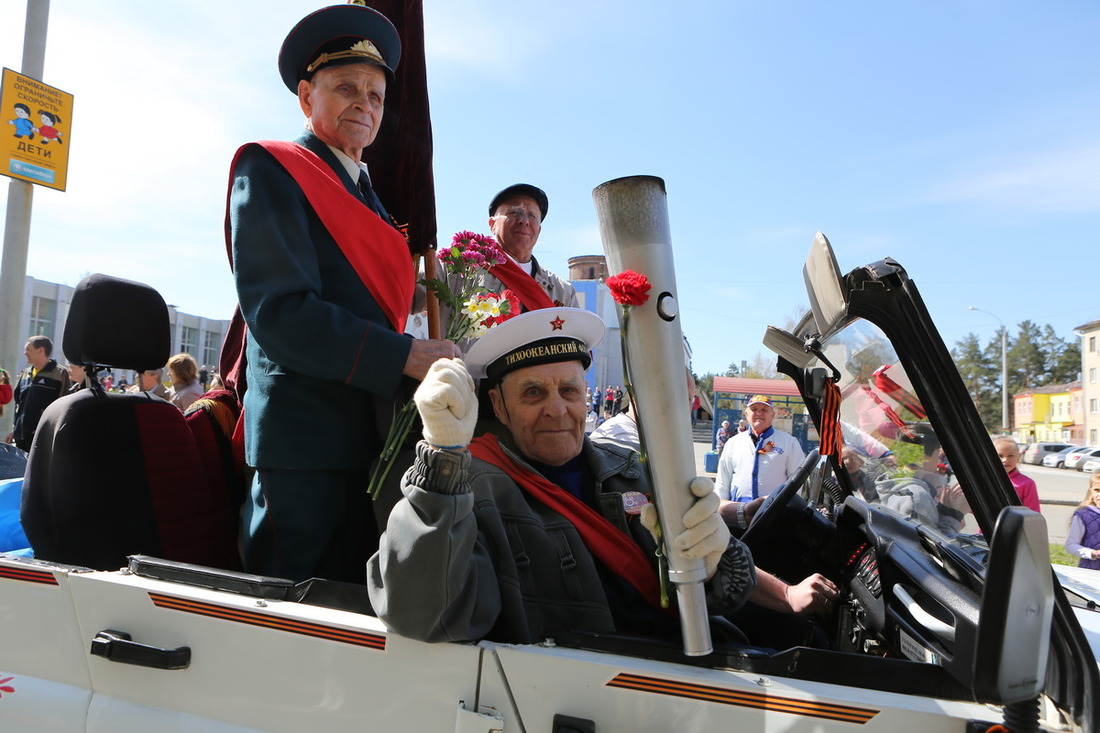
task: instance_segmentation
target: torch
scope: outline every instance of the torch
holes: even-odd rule
[[[692,441],[684,357],[684,343],[680,323],[664,180],[650,176],[635,176],[608,181],[594,189],[593,194],[602,240],[610,271],[615,275],[628,270],[644,275],[652,285],[648,301],[629,310],[630,325],[624,335],[624,353],[637,399],[635,415],[646,451],[646,464],[665,538],[674,537],[684,529],[680,520],[696,499],[688,486],[697,475]],[[704,585],[706,570],[703,559],[685,560],[676,553],[668,553],[669,577],[677,592],[685,655],[702,656],[712,652]]]

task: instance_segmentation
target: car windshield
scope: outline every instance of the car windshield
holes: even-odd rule
[[[981,539],[975,535],[978,530],[952,472],[951,462],[936,434],[935,419],[917,398],[905,368],[888,338],[874,324],[858,319],[829,339],[822,353],[840,372],[840,420],[844,444],[840,472],[847,475],[850,490],[866,502],[883,506],[913,523],[937,530],[958,545],[968,547]]]

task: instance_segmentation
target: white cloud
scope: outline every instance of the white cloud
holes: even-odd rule
[[[1089,143],[1069,148],[1032,153],[1010,162],[1001,160],[977,162],[956,179],[940,185],[930,195],[932,202],[947,203],[977,204],[995,208],[1053,213],[1076,213],[1100,210],[1100,143]]]

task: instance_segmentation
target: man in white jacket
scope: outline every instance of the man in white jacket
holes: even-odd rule
[[[749,428],[728,440],[720,456],[715,490],[722,502],[720,512],[730,527],[736,530],[745,529],[766,496],[786,482],[803,460],[805,455],[797,439],[787,433],[773,428],[775,410],[768,396],[756,395],[749,400],[744,412]]]

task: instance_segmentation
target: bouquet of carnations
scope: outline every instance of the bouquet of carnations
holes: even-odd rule
[[[518,313],[520,309],[518,298],[508,289],[495,293],[479,285],[479,271],[488,271],[492,266],[504,263],[506,255],[492,237],[462,230],[454,235],[451,246],[439,251],[438,256],[444,270],[440,278],[420,281],[451,313],[443,338],[456,342],[480,337],[493,326]],[[417,411],[414,401],[410,399],[395,416],[378,462],[372,474],[367,490],[372,497],[376,497],[416,420]]]

